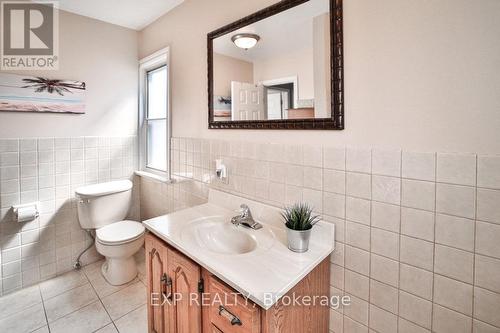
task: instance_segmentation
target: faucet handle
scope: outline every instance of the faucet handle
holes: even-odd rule
[[[251,213],[250,208],[245,204],[241,204],[240,206],[240,210],[242,217],[248,217],[246,216],[250,217],[252,216]]]

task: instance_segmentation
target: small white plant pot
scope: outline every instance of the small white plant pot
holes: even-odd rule
[[[287,227],[286,229],[287,233],[288,247],[291,251],[295,252],[302,253],[307,251],[309,246],[309,241],[312,229],[306,230],[293,230]]]

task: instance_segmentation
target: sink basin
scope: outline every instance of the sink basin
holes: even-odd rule
[[[259,247],[269,247],[274,239],[274,235],[271,231],[264,228],[259,230],[248,229],[242,226],[236,226],[220,216],[216,216],[197,219],[192,221],[183,228],[181,232],[181,239],[185,242],[193,243],[199,247],[219,254],[234,255],[240,255],[254,251]]]

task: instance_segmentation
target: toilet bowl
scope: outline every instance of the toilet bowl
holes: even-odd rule
[[[98,252],[106,258],[101,270],[103,276],[111,285],[121,285],[129,282],[137,276],[137,268],[134,255],[144,244],[145,229],[142,223],[124,219],[128,213],[132,196],[132,182],[125,180],[85,186],[76,189],[78,217],[81,227],[87,230],[95,230],[95,245]]]
[[[112,285],[119,285],[127,283],[137,276],[137,268],[134,255],[141,248],[144,243],[144,238],[145,228],[141,223],[133,221],[126,220],[113,223],[96,230],[96,248],[99,253],[107,258],[101,269],[104,278]]]

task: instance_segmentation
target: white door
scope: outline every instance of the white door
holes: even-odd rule
[[[287,119],[288,115],[289,103],[289,95],[288,91],[276,89],[268,88],[267,91],[267,119]]]
[[[264,90],[262,85],[256,85],[249,83],[231,81],[231,93],[232,105],[231,120],[266,120],[264,108],[263,95]]]
[[[281,119],[282,117],[282,104],[281,91],[277,90],[269,89],[267,91],[267,109],[268,119]]]

